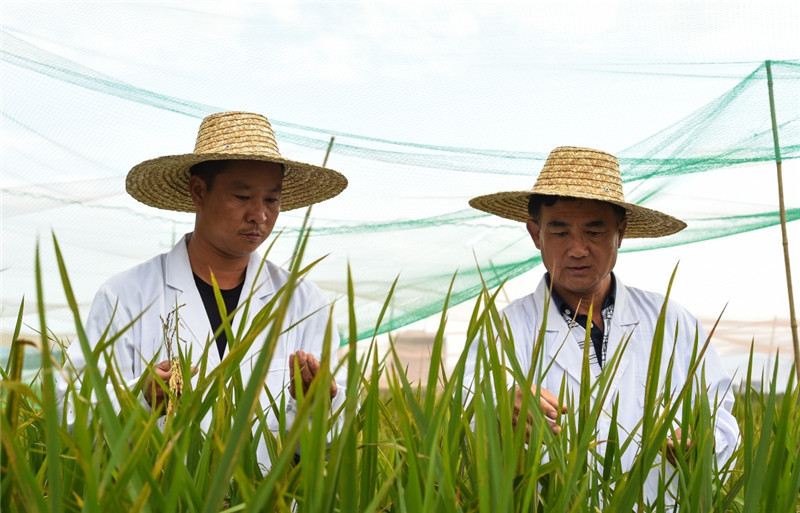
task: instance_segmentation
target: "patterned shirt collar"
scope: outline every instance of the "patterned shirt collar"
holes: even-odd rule
[[[551,278],[548,271],[545,275],[546,284],[548,289],[552,291],[552,297],[560,313],[572,316],[575,314],[574,308],[565,301],[551,285]],[[609,292],[604,301],[603,306],[604,311],[615,304],[616,294],[616,280],[613,272],[610,274],[611,278],[611,284]]]
[[[589,358],[590,365],[596,365],[599,370],[607,360],[608,338],[614,309],[616,294],[616,280],[611,272],[611,285],[607,296],[604,301],[601,314],[605,326],[604,330],[589,320],[587,315],[577,314],[574,310],[551,286],[551,281],[549,273],[545,273],[545,278],[548,289],[552,290],[552,297],[562,317],[575,336],[579,349],[583,352],[587,326],[590,325],[590,338],[592,342],[592,347]]]

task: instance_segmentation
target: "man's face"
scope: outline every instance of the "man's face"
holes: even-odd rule
[[[583,307],[588,308],[588,301],[601,302],[610,289],[610,274],[616,262],[617,254],[627,223],[624,219],[620,224],[618,215],[610,204],[598,201],[580,199],[572,201],[558,201],[552,206],[541,205],[539,224],[529,219],[527,227],[537,248],[541,251],[543,263],[550,274],[556,291],[575,307],[576,299],[584,299]]]
[[[258,161],[237,160],[228,162],[224,170],[217,174],[210,190],[205,181],[196,176],[190,178],[189,189],[197,210],[194,237],[200,237],[209,247],[213,251],[224,257],[243,257],[248,256],[259,247],[270,234],[273,229],[280,210],[281,187],[283,178],[282,165]]]

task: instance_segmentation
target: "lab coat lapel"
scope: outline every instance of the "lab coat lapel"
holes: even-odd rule
[[[271,265],[256,252],[250,255],[239,303],[242,307],[235,316],[232,323],[235,333],[245,333],[247,328],[251,326],[256,315],[276,292],[276,287]],[[244,305],[248,298],[250,302],[249,306]],[[246,323],[242,326],[243,320]]]
[[[246,333],[261,310],[274,296],[278,289],[280,280],[274,275],[279,269],[269,262],[263,259],[257,254],[252,254],[247,268],[245,281],[240,299],[240,306],[249,300],[249,304],[246,309],[239,310],[233,320],[234,333]],[[240,365],[243,380],[249,381],[266,340],[266,332],[262,331],[256,337],[248,349]],[[288,369],[285,363],[279,364],[275,362],[285,362],[288,356],[278,346],[270,362],[270,369],[281,369],[285,372],[279,375],[272,372],[268,375],[267,381],[269,382],[271,376],[280,383],[286,382]],[[268,330],[269,326],[263,327]]]
[[[627,289],[616,276],[616,295],[614,311],[612,318],[608,341],[607,353],[609,360],[627,342],[625,349],[619,356],[619,363],[618,368],[611,382],[606,402],[609,407],[629,367],[637,353],[636,346],[638,339],[636,335],[636,329],[639,322],[639,313],[630,299]]]
[[[201,358],[205,357],[210,368],[216,367],[220,361],[219,355],[214,344],[206,344],[212,336],[210,323],[202,300],[196,286],[190,264],[186,244],[186,238],[184,236],[167,256],[166,265],[166,280],[167,290],[174,290],[174,296],[168,293],[165,301],[173,303],[165,305],[165,312],[173,312],[178,305],[178,314],[184,335],[179,334],[180,338],[188,343],[184,347],[184,351],[190,350],[192,363],[199,362]]]
[[[546,337],[547,365],[554,361],[557,366],[565,370],[575,382],[580,383],[583,355],[568,326],[551,297],[550,292],[547,287],[546,281],[543,277],[537,290],[536,299],[544,305],[546,300],[549,305],[547,314]],[[560,380],[560,376],[555,377]]]
[[[553,361],[567,373],[576,383],[580,383],[582,364],[584,355],[569,328],[552,300],[546,286],[546,282],[543,278],[537,291],[537,300],[544,301],[546,296],[550,302],[547,319],[547,363]],[[614,313],[612,317],[609,335],[607,355],[610,358],[634,331],[639,321],[639,314],[630,302],[627,290],[618,278]],[[634,356],[637,337],[633,336],[626,350],[621,354],[618,368],[612,380],[606,402],[612,401]],[[610,370],[604,367],[604,371]]]

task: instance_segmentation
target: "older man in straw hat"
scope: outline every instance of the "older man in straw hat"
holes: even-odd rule
[[[105,330],[112,334],[121,333],[113,348],[117,366],[130,389],[146,374],[141,401],[148,408],[162,407],[166,394],[147,371],[149,362],[156,362],[155,373],[166,384],[172,376],[167,345],[180,346],[184,355],[191,355],[193,365],[200,365],[201,358],[210,372],[228,353],[228,342],[224,329],[216,339],[213,335],[223,323],[212,285],[212,276],[216,280],[228,313],[247,300],[249,306],[238,311],[231,320],[234,334],[239,326],[249,326],[256,315],[287,282],[288,272],[263,259],[255,252],[274,229],[279,212],[303,207],[337,196],[348,184],[344,176],[332,170],[286,159],[280,155],[270,123],[263,115],[241,112],[226,112],[210,115],[201,122],[194,153],[161,157],[140,163],[128,172],[126,190],[136,199],[155,208],[195,213],[195,229],[180,240],[173,249],[110,279],[96,294],[86,325],[88,340],[94,344],[106,338]],[[289,411],[295,394],[294,368],[300,368],[304,388],[317,377],[331,307],[319,289],[308,281],[301,280],[293,291],[284,325],[289,328],[280,336],[265,382],[271,396],[280,402],[282,391],[288,387],[291,397],[287,399]],[[265,341],[256,339],[241,362],[242,378],[246,384]],[[85,363],[79,343],[67,349],[73,367],[80,372]],[[262,404],[271,430],[277,431],[278,421],[272,411],[268,394],[262,391]],[[332,379],[329,392],[336,408],[345,394]],[[266,466],[270,462],[263,442],[257,460]],[[59,382],[60,405],[66,402],[67,382]],[[74,412],[67,406],[67,420],[74,423]],[[338,346],[338,337],[333,329],[333,349]],[[115,391],[109,384],[109,397],[116,399]],[[165,338],[176,338],[167,344]]]
[[[551,152],[532,190],[496,193],[473,198],[470,203],[474,208],[525,224],[547,271],[533,293],[511,303],[502,313],[508,330],[513,335],[515,355],[524,371],[535,370],[533,392],[554,433],[560,433],[559,418],[567,409],[558,396],[563,381],[567,396],[578,398],[584,355],[588,354],[591,379],[596,380],[619,350],[618,368],[608,370],[615,373],[603,409],[610,414],[615,401],[620,401],[616,428],[622,440],[640,431],[648,368],[657,322],[666,298],[662,295],[627,286],[612,272],[624,237],[661,237],[680,231],[687,225],[674,217],[624,201],[618,159],[606,153],[585,148],[559,147]],[[674,301],[667,302],[662,372],[672,363],[670,396],[687,381],[696,336],[702,345],[707,336],[697,319]],[[736,447],[739,431],[735,420],[730,413],[733,401],[728,389],[730,381],[713,347],[708,348],[704,358],[705,378],[714,415],[714,446],[719,463],[727,461]],[[665,440],[666,458],[674,463],[675,443],[682,439],[691,446],[689,436],[683,437],[681,426],[675,425],[675,439]],[[612,416],[601,413],[596,430],[597,442],[607,441]],[[659,472],[652,472],[645,484],[645,495],[652,501],[658,486]],[[473,384],[477,346],[471,351],[465,383]],[[517,425],[524,391],[516,385],[514,421]],[[634,443],[622,457],[628,471],[635,455]],[[536,353],[534,348],[541,329],[545,329],[541,352]],[[591,341],[585,353],[584,340]],[[530,416],[524,424],[530,430]]]

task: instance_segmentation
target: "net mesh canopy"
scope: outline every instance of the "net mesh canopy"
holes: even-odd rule
[[[42,265],[53,274],[46,286],[46,307],[52,330],[68,330],[71,323],[48,241],[51,229],[58,239],[84,316],[98,286],[110,276],[167,250],[194,225],[192,214],[161,211],[139,204],[124,193],[125,175],[134,164],[156,156],[191,152],[201,118],[232,106],[203,104],[143,87],[92,69],[11,32],[2,30],[3,91],[3,182],[2,186],[3,262],[2,311],[4,326],[12,326],[23,295],[27,295],[26,312],[35,312],[33,247],[43,240]],[[332,298],[341,300],[347,293],[347,267],[353,272],[360,337],[371,336],[394,279],[399,281],[379,331],[392,330],[440,312],[452,281],[452,305],[475,297],[485,282],[490,289],[541,263],[523,225],[469,208],[468,199],[497,191],[530,189],[551,148],[533,146],[529,151],[508,151],[404,142],[311,127],[270,118],[283,156],[320,165],[334,136],[328,165],[346,175],[350,185],[340,196],[312,208],[312,228],[308,250],[309,260],[325,256],[309,276]],[[660,131],[624,149],[602,147],[619,158],[626,200],[673,215],[687,222],[689,228],[666,238],[630,240],[622,251],[643,251],[714,239],[779,224],[772,163],[768,176],[755,175],[776,158],[768,96],[766,65],[762,64],[722,95]],[[786,161],[800,157],[800,62],[775,60],[771,62],[781,160]],[[284,265],[291,256],[305,213],[301,211],[281,213],[271,260]],[[787,222],[800,218],[799,197],[787,195]],[[339,329],[347,333],[346,307],[339,307]]]

